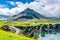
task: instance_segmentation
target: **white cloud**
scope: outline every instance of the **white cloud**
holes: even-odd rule
[[[36,0],[35,2],[31,2],[29,5],[29,7],[33,9],[43,15],[47,17],[59,17],[60,15],[60,10],[59,12],[60,8],[60,0]],[[41,6],[44,5],[46,7]],[[32,6],[31,7],[31,5],[32,5]]]
[[[7,15],[11,16],[17,14],[21,12],[28,7],[27,6],[27,5],[20,2],[16,2],[15,6],[16,5],[18,6],[11,9],[7,8],[0,8],[0,14]]]
[[[27,8],[27,5],[20,2],[16,2],[17,7],[10,9],[9,11],[12,15],[17,14],[21,12]]]
[[[9,9],[7,8],[0,8],[0,14],[7,15],[9,15]]]
[[[16,5],[16,3],[12,1],[5,1],[8,3],[14,6]]]
[[[17,7],[11,9],[7,8],[2,9],[4,8],[0,8],[1,12],[0,10],[0,13],[7,15],[12,15],[17,14],[24,10],[28,7],[34,10],[43,15],[47,17],[59,17],[60,15],[60,0],[37,0],[33,2],[32,2],[28,4],[29,3],[24,4],[21,2],[9,2],[13,5],[17,5]]]
[[[14,4],[16,3],[11,1],[10,4],[12,5],[16,5]]]

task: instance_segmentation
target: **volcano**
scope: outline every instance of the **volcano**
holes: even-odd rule
[[[29,8],[26,9],[20,13],[16,15],[14,15],[12,16],[12,20],[25,20],[29,19],[33,19],[37,18],[35,19],[46,18],[44,16],[33,10]]]

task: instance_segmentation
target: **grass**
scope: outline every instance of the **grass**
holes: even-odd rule
[[[52,20],[42,19],[41,20],[37,21],[39,20],[32,20],[24,22],[16,21],[17,22],[12,24],[12,25],[17,26],[26,26],[24,27],[31,26],[37,26],[41,24],[48,24],[46,25],[51,24],[59,24],[60,21],[56,20]]]
[[[8,32],[0,30],[0,40],[34,40],[36,39],[26,37],[24,36],[19,35]]]
[[[50,20],[42,18],[38,21],[39,20],[35,19],[22,22],[18,21],[5,21],[7,20],[0,21],[0,28],[5,25],[10,25],[17,26],[21,26],[25,27],[30,26],[36,26],[42,24],[59,24],[60,22],[59,20]],[[35,21],[36,23],[37,24],[34,23]]]
[[[6,22],[4,21],[0,21],[0,28],[5,25],[6,25]]]

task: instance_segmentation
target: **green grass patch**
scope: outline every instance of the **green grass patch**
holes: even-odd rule
[[[8,20],[9,21],[6,20],[0,21],[0,28],[5,25],[10,25],[17,26],[21,26],[25,27],[30,26],[37,26],[41,24],[60,24],[60,20],[52,20],[41,18],[40,19],[40,20],[35,19],[22,22],[20,21],[16,21],[12,20],[14,21]]]
[[[0,30],[0,40],[34,40],[36,39],[25,37],[26,36],[22,36],[12,33]]]

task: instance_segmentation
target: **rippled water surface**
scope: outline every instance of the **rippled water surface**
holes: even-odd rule
[[[40,34],[38,40],[60,40],[60,33],[56,33],[58,34],[45,34],[45,37],[41,37],[41,36]]]

